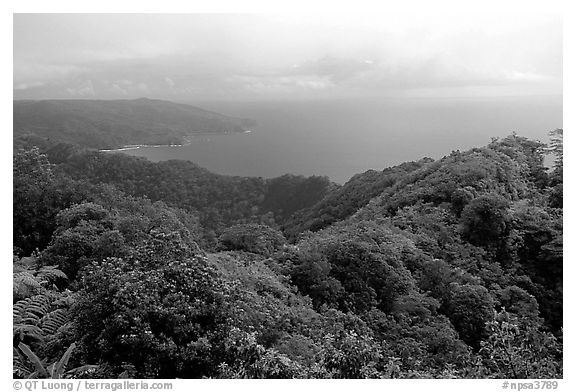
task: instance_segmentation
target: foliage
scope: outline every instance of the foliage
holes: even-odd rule
[[[365,222],[341,227],[334,227],[321,232],[300,244],[300,250],[291,273],[294,281],[304,293],[311,295],[317,304],[325,303],[344,310],[357,311],[367,310],[374,306],[386,311],[391,309],[392,304],[397,297],[410,291],[414,283],[409,271],[405,267],[403,260],[410,256],[410,244],[381,225]]]
[[[461,223],[462,236],[474,245],[482,246],[486,246],[494,244],[498,245],[506,236],[509,229],[508,201],[502,197],[497,195],[487,194],[474,199],[462,210]]]
[[[19,363],[19,373],[26,372],[28,373],[26,378],[47,378],[54,379],[71,378],[71,376],[80,375],[93,369],[98,367],[93,365],[85,365],[66,371],[67,364],[76,346],[73,342],[63,355],[58,361],[46,366],[45,361],[41,361],[33,351],[25,343],[20,343],[18,347],[20,351],[24,354],[30,363],[34,366],[35,370],[32,373],[23,367],[21,357]]]
[[[256,224],[239,224],[231,227],[225,230],[219,238],[219,245],[224,250],[242,250],[259,254],[269,256],[286,244],[286,241],[282,233],[267,226]]]
[[[484,325],[491,320],[493,314],[494,308],[493,300],[486,288],[482,286],[469,284],[463,285],[456,283],[451,283],[450,288],[450,297],[446,305],[446,313],[460,336],[462,340],[474,348],[478,348],[478,344],[485,333],[484,329]]]
[[[249,333],[242,331],[237,328],[232,328],[224,343],[225,351],[224,361],[220,364],[218,369],[217,378],[261,379],[266,378],[284,379],[301,378],[305,376],[304,369],[300,365],[274,349],[268,349],[257,343],[255,333]]]
[[[68,309],[73,300],[67,292],[60,292],[54,283],[66,281],[67,277],[64,273],[53,266],[39,266],[39,256],[35,255],[14,261],[13,287],[14,291],[13,318],[13,350],[14,376],[32,378],[44,377],[53,378],[61,378],[73,347],[64,353],[63,357],[49,366],[45,366],[50,357],[49,346],[57,339],[57,335],[69,325],[70,317]],[[38,349],[38,352],[44,352],[49,355],[42,362],[33,351],[31,347]],[[31,369],[30,364],[36,369]]]
[[[224,228],[234,224],[251,223],[261,223],[273,226],[282,222],[296,210],[312,205],[325,195],[333,185],[326,178],[285,176],[267,180],[256,178],[224,176],[212,173],[188,161],[166,161],[154,163],[141,158],[132,157],[121,154],[110,154],[88,151],[71,155],[58,168],[74,178],[96,183],[110,184],[132,196],[149,198],[153,201],[161,200],[173,207],[181,208],[197,216],[205,230],[205,237],[211,231],[220,234]]]
[[[142,159],[98,153],[44,141],[38,149],[24,149],[35,137],[18,141],[14,157],[13,361],[15,377],[40,376],[107,378],[202,378],[505,378],[562,377],[563,240],[562,181],[543,167],[544,144],[513,135],[480,148],[454,153],[436,161],[427,159],[358,175],[341,188],[320,177],[283,176],[272,180],[219,176],[186,162],[152,163]],[[79,372],[64,372],[65,361]]]
[[[555,157],[554,166],[552,174],[552,186],[563,182],[563,129],[559,128],[548,132],[551,139],[549,150]]]
[[[287,277],[272,270],[273,265],[268,265],[264,258],[251,254],[236,252],[226,252],[208,256],[208,263],[215,268],[219,277],[225,284],[227,288],[227,302],[229,306],[228,316],[231,324],[245,331],[255,332],[258,343],[267,348],[273,347],[292,358],[302,356],[309,357],[314,350],[314,333],[315,325],[321,316],[311,308],[310,301],[298,295],[290,285]],[[304,344],[309,352],[302,352],[299,346]]]
[[[67,275],[55,266],[39,266],[39,255],[33,255],[35,256],[25,257],[16,260],[13,264],[13,300],[16,301],[30,297],[36,294],[46,293],[54,285],[67,279]]]
[[[54,174],[52,165],[48,161],[45,155],[41,154],[37,148],[15,153],[13,161],[13,214],[14,246],[22,250],[26,256],[36,249],[43,249],[49,241],[55,226],[55,216],[61,209],[81,200],[85,197],[89,190],[78,186],[67,178]]]
[[[284,228],[288,237],[294,237],[298,234],[307,230],[316,231],[348,217],[365,205],[374,197],[393,185],[405,175],[423,166],[432,160],[424,159],[417,162],[411,162],[385,169],[381,172],[370,170],[364,173],[353,176],[343,187],[334,189],[314,205],[308,208],[302,204],[302,210],[297,212],[294,216],[285,223]]]
[[[541,379],[552,378],[562,378],[562,352],[561,343],[552,334],[540,331],[536,325],[528,321],[520,319],[503,310],[494,316],[494,320],[487,324],[487,329],[490,334],[486,340],[481,343],[480,356],[485,372],[492,377],[499,378],[518,378],[522,379],[533,378]]]
[[[337,185],[330,182],[328,177],[313,176],[307,177],[288,174],[271,179],[266,182],[267,188],[265,196],[260,207],[265,211],[273,211],[275,216],[282,222],[286,221],[296,211],[310,207],[327,195],[337,189]]]
[[[125,258],[110,258],[87,266],[82,276],[83,288],[80,298],[73,311],[75,316],[77,337],[81,345],[84,360],[93,363],[103,361],[112,366],[117,376],[125,363],[132,364],[139,377],[146,378],[196,377],[208,374],[214,365],[211,354],[221,331],[225,326],[223,297],[213,273],[202,256],[194,254],[181,240],[178,235],[158,235],[153,240],[136,249],[135,253]]]

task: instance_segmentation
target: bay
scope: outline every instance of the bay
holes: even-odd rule
[[[228,102],[188,102],[196,106],[231,116],[253,119],[257,124],[246,133],[195,136],[189,145],[146,147],[123,151],[129,155],[145,157],[153,161],[176,159],[190,160],[214,172],[222,174],[271,178],[288,173],[304,175],[325,175],[335,182],[344,183],[353,175],[371,169],[381,170],[392,165],[427,157],[438,159],[454,150],[463,150],[488,144],[492,137],[504,137],[516,131],[517,135],[548,142],[548,131],[562,127],[562,96],[537,96],[530,97],[358,99],[313,101]]]

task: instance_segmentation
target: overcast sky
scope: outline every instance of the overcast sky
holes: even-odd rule
[[[144,97],[189,101],[206,99],[221,100],[295,99],[394,96],[491,96],[545,94],[562,94],[562,21],[560,16],[550,15],[431,15],[374,12],[363,15],[317,15],[184,14],[168,15],[144,14],[15,14],[14,19],[14,93],[15,99],[68,98],[131,98]]]

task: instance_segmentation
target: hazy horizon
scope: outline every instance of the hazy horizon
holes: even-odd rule
[[[291,100],[402,97],[492,97],[562,94],[562,17],[554,14],[440,14],[432,16],[418,14],[392,13],[310,14],[18,14],[14,14],[14,73],[13,90],[15,99],[130,99],[144,96],[181,102],[193,100]]]
[[[14,14],[14,99],[158,99],[188,104],[226,115],[252,119],[260,124],[251,137],[229,135],[178,149],[139,150],[130,154],[146,156],[153,160],[188,159],[219,173],[268,177],[286,173],[327,175],[341,183],[356,173],[429,156],[439,157],[455,149],[487,144],[492,136],[504,136],[514,131],[526,136],[544,139],[551,129],[562,127],[562,15],[547,13],[449,13],[438,9],[434,14],[397,12],[393,9],[388,12],[301,14]]]

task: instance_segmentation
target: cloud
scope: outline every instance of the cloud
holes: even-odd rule
[[[310,93],[311,92],[330,89],[334,87],[334,83],[327,77],[311,75],[261,75],[257,76],[253,75],[235,75],[226,79],[226,88],[231,91],[238,93],[243,92],[253,93],[261,96]]]
[[[538,73],[531,72],[513,71],[504,71],[504,78],[511,82],[516,82],[520,83],[525,82],[545,82],[550,81],[554,78],[551,76]]]
[[[41,14],[35,15],[16,15],[14,19],[14,94],[19,98],[92,96],[106,98],[147,96],[180,100],[208,98],[239,99],[259,97],[375,95],[401,90],[460,88],[464,91],[471,86],[533,86],[535,90],[562,93],[562,28],[557,18],[537,17],[531,19],[463,18],[457,20],[443,19],[441,23],[423,17],[414,19],[375,15],[368,17],[325,17],[246,15],[85,15]]]
[[[357,75],[365,72],[374,66],[374,61],[370,60],[349,58],[327,55],[317,59],[307,61],[301,64],[293,65],[291,69],[293,74],[327,76],[336,83],[352,78]]]
[[[136,85],[138,90],[143,93],[149,93],[150,91],[150,90],[147,84],[142,82],[140,82]]]
[[[44,86],[46,84],[43,82],[29,82],[27,83],[19,83],[14,85],[14,89],[17,90],[28,90],[33,88],[40,87]]]
[[[172,89],[175,87],[175,83],[174,82],[171,78],[167,77],[164,78],[164,79],[169,88]]]
[[[87,80],[81,82],[78,86],[65,88],[66,90],[71,96],[80,98],[85,97],[94,97],[96,94],[91,80]]]
[[[126,96],[129,94],[127,90],[121,87],[120,86],[118,83],[111,83],[109,84],[110,92],[113,94],[117,94],[121,95]]]
[[[31,62],[15,61],[14,66],[14,84],[23,84],[28,83],[33,84],[44,83],[56,80],[64,80],[72,78],[85,72],[87,69],[81,66],[72,64],[54,64],[38,62]]]

